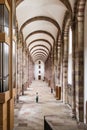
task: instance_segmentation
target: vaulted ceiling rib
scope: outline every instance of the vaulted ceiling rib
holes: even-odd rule
[[[37,49],[40,49],[38,50],[42,49],[47,50],[45,51],[50,52],[50,50],[47,46],[43,45],[36,45],[32,47],[30,51],[32,54],[32,50],[33,51]]]
[[[37,39],[38,41],[38,36],[41,40],[42,39],[45,41],[49,41],[53,47],[54,43],[54,40],[51,38],[53,37],[51,37],[46,34],[36,33],[38,34],[34,34],[28,38],[26,42],[28,47],[30,44],[33,44],[31,43]],[[43,39],[44,37],[45,39],[46,40]]]
[[[41,45],[41,44],[47,45],[50,49],[52,49],[52,46],[51,43],[47,40],[46,39],[36,39],[29,44],[28,47],[31,47],[32,46],[32,44],[37,43],[39,45],[40,44]],[[36,45],[36,44],[35,44]],[[48,45],[47,44],[48,44]]]
[[[27,36],[25,39],[25,43],[29,37],[35,34],[45,34],[51,37],[54,41],[55,44],[55,39],[52,34],[46,31],[42,30],[39,30],[32,32],[28,35]]]
[[[36,49],[33,51],[32,51],[31,55],[37,52],[45,52],[48,56],[49,52],[48,52],[44,49],[39,48],[41,49]]]

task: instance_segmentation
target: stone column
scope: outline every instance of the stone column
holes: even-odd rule
[[[28,52],[26,47],[23,47],[22,50],[22,95],[24,95],[24,89],[25,91],[27,87],[28,77]]]
[[[63,102],[66,103],[67,103],[67,87],[68,73],[68,33],[66,33],[68,32],[64,33],[64,49],[63,62]]]
[[[25,62],[25,58],[24,53],[25,53],[25,49],[22,45],[22,95],[24,95],[24,68],[25,66],[24,67]]]
[[[51,58],[52,70],[51,83],[51,88],[55,89],[54,88],[54,57],[53,53],[54,54],[52,49]]]
[[[76,100],[75,95],[76,97],[75,92],[75,48],[76,34],[77,36],[76,31],[76,27],[75,22],[73,22],[71,27],[72,31],[72,118],[76,118],[76,109],[75,111],[76,105],[75,104]]]
[[[78,19],[77,28],[77,38],[78,38],[76,43],[75,50],[75,80],[76,94],[76,117],[78,121],[83,121],[84,105],[84,25],[83,21],[79,21]]]
[[[29,51],[28,53],[28,57],[26,58],[28,58],[27,62],[27,66],[28,78],[27,77],[28,81],[28,88],[29,86]]]
[[[54,50],[54,87],[58,86],[57,85],[57,72],[58,74],[57,69],[57,45],[55,43]]]
[[[64,41],[62,39],[64,38],[61,38],[61,51],[60,63],[61,69],[60,74],[60,78],[61,90],[61,99],[63,102],[63,57],[64,53],[63,55],[64,51],[63,52],[64,48],[64,42],[63,44]],[[62,35],[62,37],[63,37],[63,36]]]
[[[26,50],[26,89],[28,86],[28,47]]]
[[[17,44],[17,92],[18,98],[20,93],[21,92],[22,86],[22,44],[20,40],[19,40]]]
[[[31,84],[34,79],[34,64],[32,60],[30,54],[29,56],[29,63],[28,61],[29,65],[29,86]]]
[[[51,84],[52,72],[52,63],[51,52],[49,56],[49,60],[48,67],[50,64],[49,73],[49,85],[51,88]]]
[[[48,59],[46,60],[45,67],[45,79],[48,84],[49,87],[51,85],[51,81],[52,71],[52,65],[51,58],[51,54],[50,52]]]
[[[75,87],[76,91],[75,89],[76,93],[76,117],[78,121],[83,122],[84,120],[84,14],[85,0],[81,0],[78,2],[77,11],[78,11],[76,17],[77,15],[76,27],[77,25],[77,30],[76,34],[77,33],[76,37],[77,39],[76,38],[75,49]]]
[[[58,84],[60,84],[60,75],[61,71],[60,73],[61,67],[61,39],[59,37],[58,44],[58,54],[57,52],[58,58]]]

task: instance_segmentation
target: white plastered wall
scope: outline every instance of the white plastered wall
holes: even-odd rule
[[[69,33],[69,48],[68,61],[68,84],[72,84],[72,31],[70,26]]]

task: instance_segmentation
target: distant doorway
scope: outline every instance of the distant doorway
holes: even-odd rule
[[[41,80],[41,75],[38,75],[38,80]]]

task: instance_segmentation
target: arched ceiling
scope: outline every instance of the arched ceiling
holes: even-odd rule
[[[18,24],[18,28],[19,30],[23,35],[24,40],[26,45],[29,49],[29,51],[34,62],[37,60],[42,60],[45,62],[47,59],[49,55],[50,51],[52,51],[53,46],[56,44],[57,37],[60,33],[62,29],[63,22],[66,10],[67,11],[72,12],[75,0],[16,0],[16,6],[17,4],[16,11],[17,18]]]

